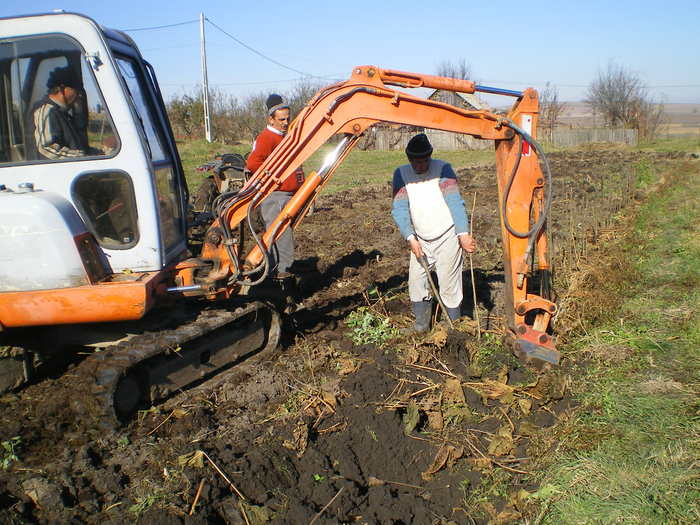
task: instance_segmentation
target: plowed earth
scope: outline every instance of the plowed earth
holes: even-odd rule
[[[425,338],[397,337],[382,345],[353,345],[344,319],[359,306],[390,317],[396,327],[411,324],[406,287],[408,252],[390,217],[390,185],[368,187],[320,197],[316,211],[297,230],[298,256],[303,261],[297,310],[285,320],[285,338],[278,357],[227,382],[225,374],[216,384],[183,393],[159,407],[140,413],[131,424],[110,433],[82,428],[70,410],[71,368],[56,378],[45,378],[23,391],[0,398],[0,442],[19,436],[14,459],[2,448],[7,470],[0,470],[0,523],[322,523],[423,524],[518,520],[532,510],[517,496],[519,489],[529,489],[530,458],[547,448],[547,429],[569,410],[566,367],[543,373],[523,367],[497,342],[502,322],[503,271],[494,166],[486,165],[458,168],[462,195],[469,206],[477,193],[474,230],[480,248],[474,258],[478,310],[484,332],[477,341],[473,323],[463,320],[452,333],[439,327]],[[551,154],[555,196],[551,217],[555,258],[564,272],[585,256],[585,241],[594,242],[605,228],[614,228],[614,215],[637,197],[625,182],[638,166],[659,167],[676,160],[677,155],[632,153],[611,149]],[[465,314],[473,316],[470,271],[465,263]],[[490,480],[509,479],[510,494],[489,494]]]

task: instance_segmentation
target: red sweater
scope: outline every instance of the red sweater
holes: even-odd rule
[[[247,169],[254,173],[263,163],[276,147],[282,140],[285,136],[273,131],[268,126],[258,135],[255,141],[253,150],[248,157],[246,165]],[[278,191],[294,192],[301,186],[304,181],[304,173],[300,167],[293,175],[288,177],[279,187]]]

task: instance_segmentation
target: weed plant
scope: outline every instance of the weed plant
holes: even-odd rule
[[[15,436],[7,440],[0,442],[1,449],[0,450],[0,466],[3,470],[7,470],[13,462],[19,461],[19,458],[16,452],[21,443],[21,436]]]
[[[396,328],[392,326],[388,317],[377,313],[368,307],[359,307],[348,315],[345,322],[351,330],[350,337],[355,345],[373,344],[382,347],[388,340],[397,336],[398,332]]]

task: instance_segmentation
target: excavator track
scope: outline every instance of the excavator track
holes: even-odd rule
[[[208,309],[203,311],[192,321],[170,330],[141,334],[88,356],[75,370],[78,382],[72,407],[79,419],[99,428],[112,428],[127,422],[136,411],[165,400],[186,387],[194,386],[235,365],[252,358],[262,360],[271,357],[278,345],[280,334],[280,318],[276,310],[263,302],[255,301],[233,309]]]

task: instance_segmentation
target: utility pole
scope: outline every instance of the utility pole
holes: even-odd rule
[[[203,103],[204,115],[205,135],[207,142],[211,143],[212,141],[211,125],[209,104],[208,87],[208,81],[206,57],[205,31],[204,26],[205,18],[203,13],[200,13],[200,31],[201,53],[202,80],[203,86]]]

